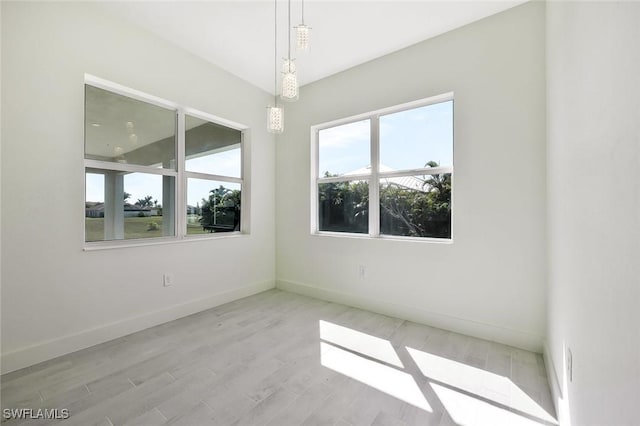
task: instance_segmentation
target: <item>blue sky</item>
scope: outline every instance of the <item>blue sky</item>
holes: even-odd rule
[[[424,167],[427,162],[433,160],[444,166],[453,164],[453,102],[449,101],[386,115],[380,117],[380,163],[396,170],[408,169]],[[370,128],[369,119],[320,131],[319,160],[319,172],[322,177],[327,170],[332,174],[344,174],[370,165]]]

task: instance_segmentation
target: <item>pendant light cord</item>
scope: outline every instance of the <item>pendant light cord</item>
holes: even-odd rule
[[[277,0],[274,0],[274,107],[277,107]]]
[[[288,0],[288,69],[289,73],[291,70],[291,18],[291,0]]]
[[[302,25],[304,25],[304,0],[301,1],[302,9]]]

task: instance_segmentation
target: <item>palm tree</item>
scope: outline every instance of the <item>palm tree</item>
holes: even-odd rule
[[[428,192],[436,194],[437,201],[446,201],[450,200],[451,186],[451,176],[450,172],[445,174],[434,174],[429,176],[423,183],[423,188]],[[425,164],[425,167],[435,168],[440,166],[436,161],[430,161]]]
[[[138,199],[136,203],[136,205],[140,206],[141,207],[151,207],[153,204],[152,199],[153,201],[153,197],[151,195],[147,195],[149,196],[146,196],[142,199]]]
[[[239,219],[241,192],[238,190],[232,190],[221,185],[219,188],[213,189],[211,191],[208,199],[203,198],[200,206],[201,212],[201,217],[200,222],[204,225],[210,225],[217,224],[219,214],[230,217],[231,222]],[[229,216],[233,210],[233,217]]]

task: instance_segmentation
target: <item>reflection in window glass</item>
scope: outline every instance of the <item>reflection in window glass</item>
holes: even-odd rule
[[[129,173],[114,171],[101,170],[86,173],[85,224],[85,242],[95,241],[150,238],[175,235],[172,211],[167,215],[163,215],[163,201],[165,192],[169,198],[166,204],[171,205],[175,188],[175,177],[141,173]]]
[[[380,180],[380,233],[384,235],[441,238],[451,238],[451,174],[439,174],[441,175],[409,176],[384,178]]]
[[[436,165],[443,166],[453,166],[453,101],[448,101],[385,115],[380,117],[380,168],[381,172],[397,170],[422,168]]]
[[[241,177],[241,131],[230,128],[191,116],[185,115],[186,134],[185,138],[186,170],[190,172],[208,173],[222,176]]]
[[[187,234],[196,234],[240,231],[241,201],[241,187],[240,183],[223,182],[211,180],[188,178],[187,183]]]
[[[318,184],[319,231],[325,231],[359,233],[368,233],[369,185],[367,181],[345,181],[347,182],[327,183]]]
[[[319,164],[318,173],[319,177],[365,174],[370,174],[370,120],[365,120],[321,130],[318,134]]]
[[[85,84],[85,159],[175,169],[175,157],[176,111],[164,108]]]

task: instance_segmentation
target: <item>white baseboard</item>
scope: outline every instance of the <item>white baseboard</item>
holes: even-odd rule
[[[563,400],[562,388],[558,377],[557,370],[549,349],[546,339],[543,342],[543,357],[547,374],[547,377],[555,410],[558,417],[560,407],[558,405],[558,401]]]
[[[402,305],[386,301],[378,300],[364,296],[350,294],[285,280],[277,280],[276,286],[280,289],[329,301],[343,304],[375,312],[464,334],[513,346],[538,353],[542,352],[543,346],[543,337],[532,333],[510,329],[494,325],[429,311],[412,306]]]
[[[2,374],[24,368],[63,355],[70,353],[167,322],[193,314],[226,303],[271,289],[275,287],[274,281],[265,281],[234,289],[177,305],[168,307],[164,309],[129,318],[70,335],[65,336],[44,342],[1,355]]]

